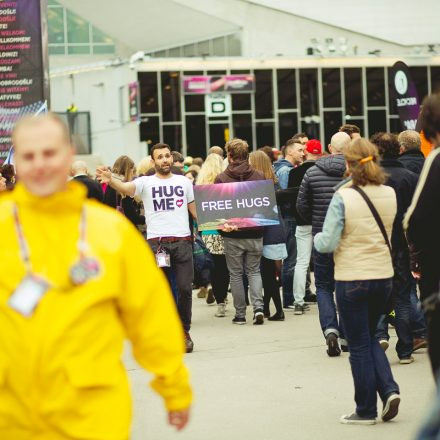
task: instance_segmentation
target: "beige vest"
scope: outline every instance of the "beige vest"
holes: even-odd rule
[[[334,253],[335,269],[335,280],[342,281],[369,280],[390,278],[394,274],[391,257],[383,236],[368,206],[359,193],[349,187],[343,187],[336,192],[343,198],[345,210],[345,225],[339,246]],[[382,185],[367,185],[362,188],[373,203],[381,218],[390,239],[397,208],[396,196],[393,188]]]

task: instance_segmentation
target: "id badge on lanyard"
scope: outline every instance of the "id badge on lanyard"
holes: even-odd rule
[[[170,267],[171,266],[170,255],[159,245],[155,255],[157,266],[160,268]]]

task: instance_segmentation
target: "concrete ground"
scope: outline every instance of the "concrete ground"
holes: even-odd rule
[[[292,311],[286,312],[286,322],[267,322],[262,326],[253,326],[250,309],[247,326],[232,325],[233,307],[230,300],[227,318],[214,318],[216,307],[208,307],[204,300],[194,297],[192,337],[195,343],[195,352],[186,356],[186,362],[191,372],[195,398],[191,422],[183,432],[176,434],[166,423],[166,416],[161,399],[146,385],[150,379],[149,375],[138,367],[127,350],[125,357],[134,396],[134,416],[132,440],[225,440],[250,439],[254,440],[363,439],[412,440],[434,395],[434,383],[432,379],[426,349],[415,354],[416,361],[410,365],[400,365],[394,350],[396,339],[393,329],[390,348],[387,352],[395,378],[401,389],[402,400],[400,413],[394,421],[373,426],[347,426],[339,423],[340,416],[354,410],[353,385],[347,353],[337,358],[329,358],[325,352],[324,341],[320,330],[316,305],[304,316],[294,316]]]

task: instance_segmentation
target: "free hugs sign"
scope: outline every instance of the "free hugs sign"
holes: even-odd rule
[[[269,180],[240,182],[195,186],[194,188],[196,207],[199,227],[199,231],[210,230],[223,229],[225,223],[236,226],[239,228],[249,228],[266,226],[279,224],[278,212],[276,201],[273,181]]]

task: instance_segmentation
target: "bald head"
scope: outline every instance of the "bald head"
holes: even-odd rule
[[[88,171],[87,166],[85,162],[81,160],[76,160],[78,161],[73,162],[71,169],[71,174],[72,176],[83,175],[87,175],[88,173]]]
[[[210,148],[208,152],[208,155],[214,153],[220,155],[223,159],[224,155],[224,152],[222,148],[218,146],[214,146]]]
[[[339,154],[343,153],[343,150],[349,145],[351,140],[350,136],[346,133],[341,131],[333,135],[330,142],[329,149],[332,154]]]

